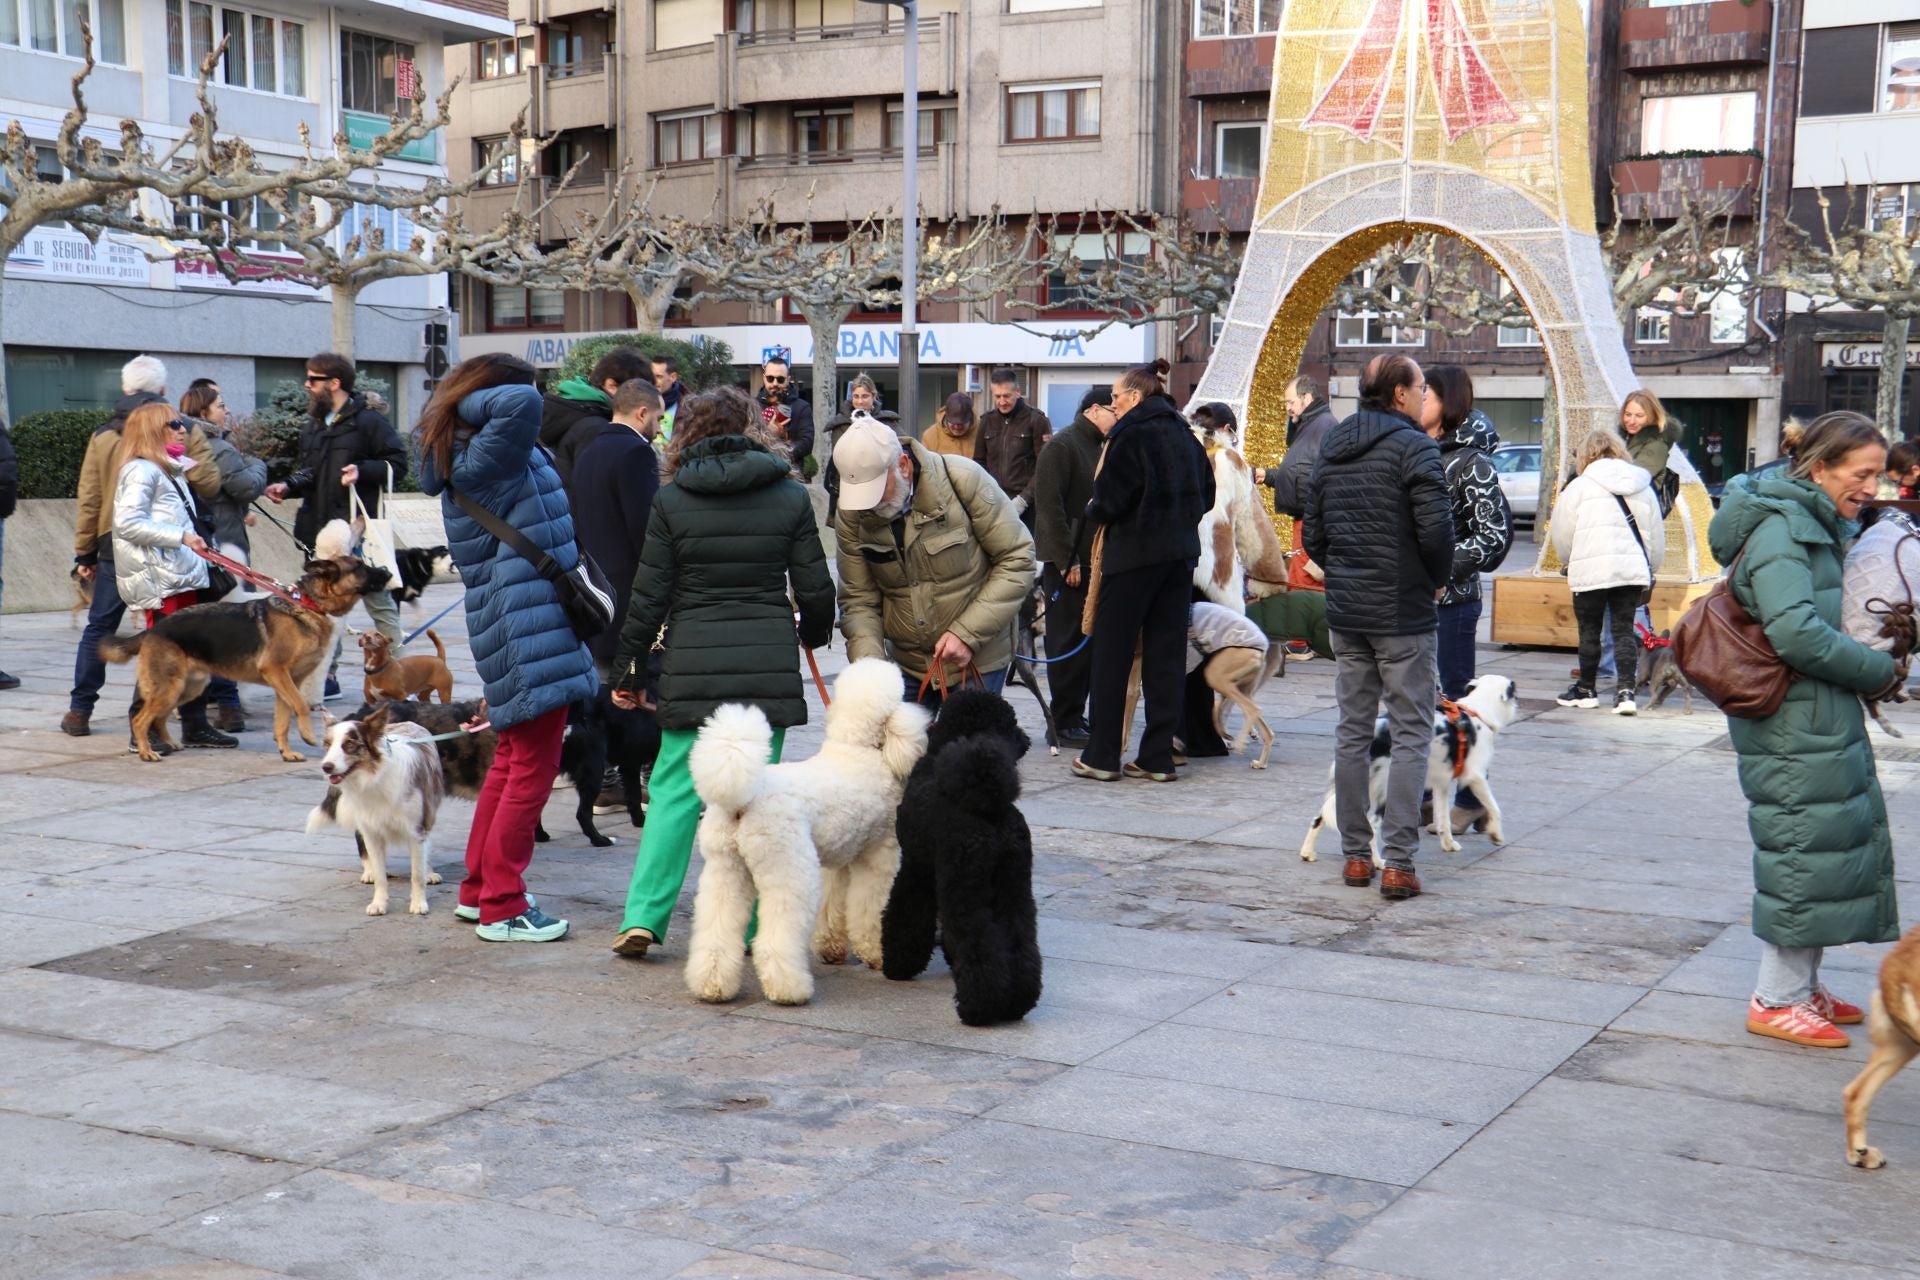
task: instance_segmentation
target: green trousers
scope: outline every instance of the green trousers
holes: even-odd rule
[[[648,809],[627,899],[621,930],[639,928],[647,930],[659,943],[667,939],[667,928],[689,867],[702,807],[693,785],[687,760],[697,731],[663,730],[661,745],[650,779]],[[779,762],[784,740],[784,729],[774,729],[770,761]]]

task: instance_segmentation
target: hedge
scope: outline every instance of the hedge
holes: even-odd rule
[[[696,344],[645,331],[596,336],[577,341],[551,376],[555,382],[573,377],[586,377],[596,362],[609,351],[621,347],[632,347],[650,356],[671,356],[679,363],[681,381],[691,390],[699,391],[735,381],[731,348],[725,342],[709,341]]]
[[[43,411],[26,415],[13,424],[10,435],[19,464],[21,499],[75,498],[80,471],[90,437],[114,415],[110,408]]]

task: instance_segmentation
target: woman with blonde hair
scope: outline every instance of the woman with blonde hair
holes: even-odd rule
[[[1680,423],[1670,420],[1657,395],[1640,388],[1628,394],[1620,412],[1619,425],[1628,459],[1646,471],[1652,478],[1661,518],[1670,511],[1678,489],[1678,478],[1668,465],[1673,447],[1679,443],[1683,432]]]
[[[1636,714],[1634,693],[1640,644],[1634,626],[1635,613],[1653,581],[1664,554],[1664,531],[1650,475],[1630,461],[1620,443],[1605,431],[1594,431],[1582,442],[1578,455],[1579,474],[1562,494],[1551,515],[1550,539],[1566,568],[1579,634],[1579,675],[1574,685],[1557,699],[1560,706],[1596,708],[1603,619],[1610,622],[1616,664],[1615,715]]]
[[[139,406],[128,415],[116,458],[112,532],[115,548],[115,585],[124,604],[145,611],[146,626],[152,627],[157,620],[199,602],[198,592],[209,584],[208,563],[197,554],[209,546],[195,530],[196,503],[185,477],[189,464],[186,445],[190,424],[163,401]],[[211,727],[207,714],[207,693],[180,706],[183,742],[189,747],[226,748],[237,746],[237,740]],[[162,755],[170,753],[154,730],[152,747]],[[129,709],[130,722],[143,703],[137,695]],[[130,735],[129,752],[139,750]]]

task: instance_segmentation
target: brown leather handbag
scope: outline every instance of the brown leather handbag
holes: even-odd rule
[[[1746,719],[1764,719],[1777,713],[1796,674],[1777,653],[1761,627],[1735,597],[1730,586],[1744,547],[1721,580],[1692,605],[1671,631],[1671,644],[1676,662],[1687,678],[1728,716]]]

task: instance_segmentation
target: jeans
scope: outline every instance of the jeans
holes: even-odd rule
[[[651,776],[647,818],[637,850],[620,931],[639,927],[648,931],[657,942],[666,942],[668,925],[688,872],[702,806],[693,786],[688,757],[697,735],[694,730],[662,730],[660,749]],[[785,729],[775,729],[768,761],[778,764],[782,751]]]
[[[1631,690],[1635,687],[1640,641],[1633,623],[1644,587],[1626,586],[1572,594],[1572,604],[1579,631],[1580,684],[1590,689],[1597,688],[1601,655],[1603,618],[1609,625],[1614,659],[1616,688]]]
[[[1761,959],[1755,994],[1762,1005],[1774,1008],[1788,1007],[1810,998],[1818,985],[1818,971],[1823,955],[1823,948],[1785,948],[1763,942]]]
[[[1043,586],[1048,598],[1046,617],[1046,676],[1051,702],[1051,711],[1057,730],[1071,730],[1084,725],[1090,682],[1092,656],[1090,643],[1084,645],[1081,624],[1086,595],[1084,573],[1080,587],[1067,586],[1064,576],[1050,565],[1043,569]],[[1071,655],[1062,661],[1060,655]]]
[[[1381,833],[1382,858],[1388,867],[1411,871],[1419,843],[1420,807],[1433,731],[1435,634],[1377,636],[1336,631],[1330,633],[1336,662],[1335,691],[1339,714],[1335,751],[1336,816],[1345,857],[1371,856],[1370,754],[1377,720],[1383,709],[1388,721],[1391,755]]]
[[[1456,701],[1466,694],[1468,684],[1476,675],[1476,653],[1477,625],[1482,613],[1482,600],[1476,599],[1438,607],[1439,628],[1436,634],[1436,663],[1443,697]]]
[[[1194,560],[1184,559],[1103,575],[1092,642],[1090,740],[1079,756],[1086,766],[1107,771],[1119,771],[1127,687],[1138,640],[1142,662],[1142,692],[1147,714],[1136,760],[1149,772],[1173,772],[1173,740],[1180,726],[1184,701],[1185,663]]]
[[[91,714],[106,678],[106,664],[99,654],[99,643],[117,633],[125,615],[125,606],[118,593],[111,540],[103,539],[100,545],[87,621],[76,652],[73,687],[70,694],[70,710]]]
[[[910,683],[906,691],[906,701],[915,702],[937,715],[945,702],[936,679],[928,684],[924,692],[919,691],[918,684],[908,675]],[[1004,667],[980,674],[981,684],[970,684],[965,687],[983,688],[988,692],[999,694],[1003,691],[1009,668]],[[950,685],[951,692],[958,692],[962,685]]]
[[[1603,617],[1600,638],[1600,659],[1597,679],[1613,682],[1617,680],[1617,669],[1611,618]],[[1651,630],[1651,617],[1647,607],[1643,604],[1636,613],[1635,620]]]
[[[523,876],[533,857],[535,830],[557,774],[568,709],[564,706],[499,731],[496,750],[475,809],[466,850],[467,875],[459,890],[459,904],[478,908],[482,925],[516,918],[527,910]]]

